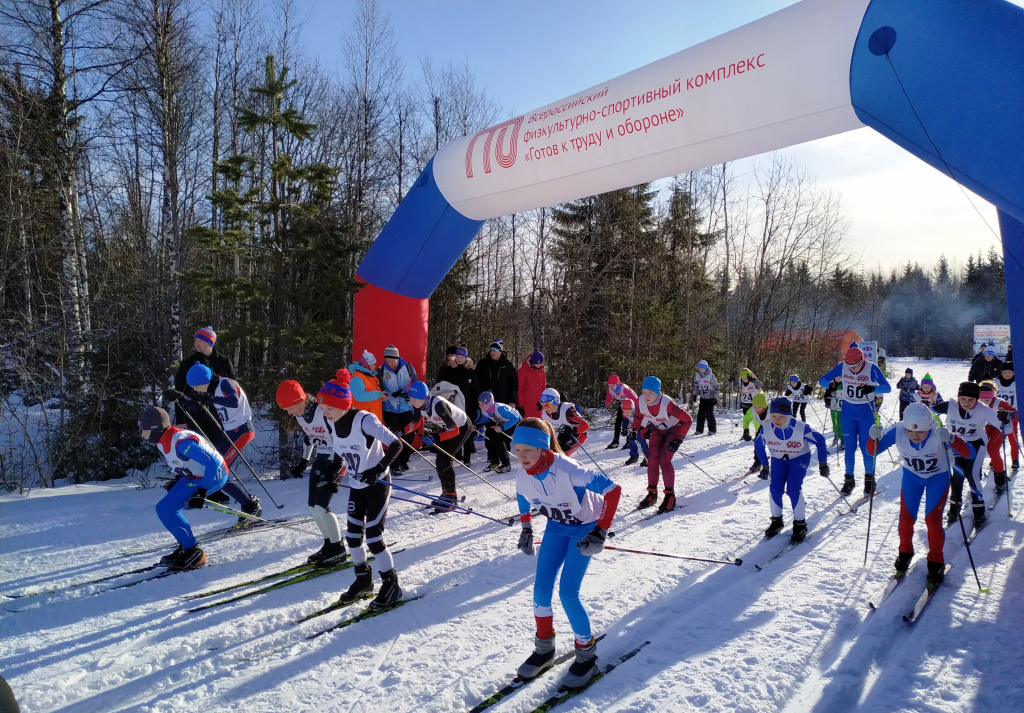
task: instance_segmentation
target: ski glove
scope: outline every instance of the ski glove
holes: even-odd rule
[[[997,417],[1000,422],[1004,424],[1010,423],[1012,420],[1012,416],[1010,412],[1005,410],[997,411]]]
[[[742,439],[744,441],[748,441],[748,442],[752,440],[752,436],[749,432],[745,430],[743,434]]]
[[[941,427],[936,430],[936,436],[939,442],[945,444],[949,444],[953,442],[955,438],[949,429],[945,427]]]
[[[518,549],[524,554],[530,556],[535,556],[536,553],[534,544],[532,527],[524,526],[521,531],[521,532],[518,544]]]
[[[408,398],[406,392],[403,390],[399,390],[390,394],[391,397],[396,398],[400,398],[404,399]]]
[[[822,461],[819,465],[819,474],[824,477],[829,477],[830,472],[828,464]]]
[[[628,439],[636,441],[635,440],[637,439],[638,433],[637,429],[633,428],[630,428],[628,435]]]
[[[804,394],[809,396],[812,394],[813,390],[813,385],[806,385],[803,390]]]
[[[759,479],[764,480],[768,480],[770,475],[770,470],[768,466],[763,466],[759,474]]]
[[[874,392],[876,388],[875,385],[870,384],[866,384],[861,387],[861,394],[866,395]]]
[[[880,440],[883,434],[881,427],[877,425],[872,425],[869,430],[869,437],[873,440]]]
[[[669,442],[667,449],[670,453],[676,453],[684,440],[680,438],[676,438]]]
[[[188,507],[191,509],[200,509],[204,507],[207,493],[206,489],[200,487],[192,494],[188,502]]]
[[[607,535],[606,531],[598,525],[595,525],[594,529],[580,540],[576,545],[582,555],[589,556],[599,553],[604,549],[605,542]]]
[[[424,436],[421,440],[423,448],[430,448],[434,446],[435,442],[434,437],[427,435],[429,436]]]
[[[303,473],[309,465],[309,461],[303,457],[296,465],[291,468],[290,473],[293,478],[301,478]]]
[[[385,469],[379,462],[378,464],[357,475],[358,480],[368,485],[372,485],[377,482],[377,478],[384,473]]]
[[[162,392],[161,399],[164,404],[169,404],[175,402],[183,396],[182,392],[173,389]]]

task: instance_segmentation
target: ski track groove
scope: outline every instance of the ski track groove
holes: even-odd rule
[[[867,571],[862,567],[867,510],[844,516],[845,504],[811,467],[805,482],[809,526],[823,529],[759,573],[754,568],[787,544],[792,514],[785,503],[786,530],[769,542],[760,537],[768,519],[767,482],[712,484],[696,464],[721,482],[747,469],[752,444],[737,442],[742,432],[721,417],[717,434],[689,437],[676,460],[677,496],[687,507],[623,529],[613,541],[625,546],[711,558],[743,557],[743,567],[647,557],[609,551],[593,559],[582,592],[595,632],[608,634],[598,650],[605,663],[646,639],[653,644],[558,711],[645,711],[1024,710],[1024,638],[1019,613],[1024,607],[1024,526],[997,510],[972,547],[982,583],[994,593],[979,595],[958,528],[947,532],[946,558],[955,564],[949,579],[913,627],[901,621],[924,585],[926,541],[920,520],[910,578],[873,614],[866,603],[884,587],[898,543],[899,474],[885,458],[878,463],[879,482],[891,488],[875,500]],[[388,540],[408,550],[395,556],[403,591],[425,598],[363,623],[308,641],[303,637],[359,612],[365,602],[292,628],[288,623],[334,600],[353,578],[347,570],[191,616],[180,596],[265,574],[301,560],[319,544],[314,535],[292,527],[211,543],[207,548],[213,567],[90,597],[92,588],[33,598],[24,612],[0,614],[4,671],[25,711],[240,711],[255,710],[444,711],[467,709],[503,686],[532,647],[533,560],[517,553],[518,524],[508,529],[471,515],[428,516],[412,503],[394,502],[389,517]],[[152,511],[158,492],[105,485],[46,492],[66,499],[68,515],[58,526],[46,523],[47,499],[2,496],[3,591],[14,592],[113,573],[149,559],[110,556],[112,550],[167,541]],[[597,418],[588,450],[624,489],[619,515],[627,516],[645,491],[646,470],[623,466],[627,451],[605,451],[608,418]],[[494,517],[511,515],[516,506],[459,466],[456,478],[469,506]],[[897,379],[905,365],[932,373],[942,393],[954,393],[965,363],[891,359],[890,371]],[[561,673],[557,671],[496,706],[496,713],[530,710],[556,691]],[[305,515],[306,480],[270,483],[286,515]],[[572,635],[555,591],[554,607],[559,653],[570,649]],[[224,526],[224,517],[208,511],[189,512],[197,533]],[[827,414],[819,399],[809,405],[808,422],[817,429]],[[508,495],[514,490],[514,472],[487,478]],[[123,523],[109,544],[103,521]],[[74,565],[56,553],[70,539]],[[241,657],[281,648],[272,655],[245,662]],[[434,495],[437,482],[409,486]],[[413,461],[410,475],[427,472],[426,463]],[[889,395],[883,413],[891,417],[895,399]],[[834,483],[843,475],[831,456]]]

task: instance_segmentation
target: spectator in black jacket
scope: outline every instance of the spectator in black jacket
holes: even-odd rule
[[[480,392],[477,386],[478,378],[468,359],[468,351],[465,345],[457,347],[453,346],[449,347],[450,355],[446,355],[446,362],[438,371],[435,383],[446,381],[458,387],[461,391],[465,400],[465,409],[471,425],[475,422],[479,414],[478,397]],[[471,454],[475,452],[474,438],[467,438],[461,453],[453,454],[467,464],[471,464]]]
[[[217,336],[211,325],[197,330],[194,336],[194,353],[181,361],[174,378],[174,388],[177,393],[195,397],[196,391],[186,383],[186,375],[191,366],[198,363],[208,366],[215,375],[232,379],[236,378],[235,369],[228,358],[215,350]],[[212,443],[216,443],[222,438],[219,423],[205,411],[189,411],[189,415],[196,420],[201,431]],[[195,427],[186,417],[183,406],[179,403],[175,409],[175,423],[177,427],[191,430]]]
[[[1002,368],[1002,361],[996,357],[994,347],[988,346],[984,351],[983,359],[973,362],[967,380],[977,383],[991,379],[995,379],[1000,376]]]
[[[477,363],[476,368],[478,394],[487,391],[492,391],[495,402],[509,404],[516,404],[518,395],[518,378],[515,367],[509,360],[504,352],[502,339],[497,339],[490,345],[489,354]]]

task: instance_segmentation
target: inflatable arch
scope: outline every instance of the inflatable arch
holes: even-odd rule
[[[997,206],[1004,253],[1011,334],[1024,334],[1024,11],[1002,0],[805,0],[776,13],[581,92],[445,145],[434,155],[360,264],[356,277],[367,284],[355,297],[354,348],[357,354],[368,347],[376,354],[392,341],[422,374],[426,358],[428,299],[487,219],[630,186],[868,126]]]

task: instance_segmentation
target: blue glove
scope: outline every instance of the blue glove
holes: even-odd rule
[[[435,443],[434,437],[429,436],[425,436],[420,440],[422,440],[422,444],[424,448],[428,448],[432,447]]]

